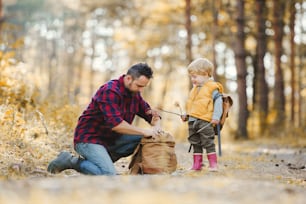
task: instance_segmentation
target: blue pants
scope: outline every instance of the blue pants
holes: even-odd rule
[[[123,157],[126,157],[132,154],[137,146],[140,142],[142,136],[130,135],[122,135],[115,143],[114,145],[108,147],[108,151],[104,146],[99,144],[85,143],[80,143],[76,144],[75,149],[81,156],[85,158],[80,164],[80,171],[85,174],[92,175],[116,175],[116,170],[113,163],[114,162]]]

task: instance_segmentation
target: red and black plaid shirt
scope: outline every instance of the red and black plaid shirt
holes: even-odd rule
[[[149,104],[145,102],[139,93],[132,94],[130,91],[125,88],[123,81],[124,74],[118,79],[112,80],[101,86],[92,99],[86,110],[82,114],[79,118],[77,126],[74,135],[74,144],[79,143],[92,143],[106,145],[112,144],[120,135],[120,134],[113,131],[111,129],[119,124],[124,120],[131,124],[136,114],[137,115],[145,119],[150,124],[153,115],[147,115],[146,113],[150,108]]]

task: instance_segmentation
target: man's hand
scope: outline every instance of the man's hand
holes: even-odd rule
[[[147,111],[146,114],[149,115],[150,115],[151,113],[152,117],[157,117],[161,118],[161,117],[158,111],[153,109],[151,109]]]
[[[143,137],[148,138],[152,138],[153,140],[157,137],[158,137],[159,134],[161,130],[159,128],[153,127],[152,129],[148,129],[144,130],[143,135]]]
[[[154,139],[158,136],[161,131],[162,131],[160,121],[161,121],[161,117],[158,111],[153,109],[150,110],[146,112],[146,114],[150,114],[152,115],[152,119],[151,123],[152,127],[151,132],[152,130],[151,135],[144,135],[144,137],[152,137]]]
[[[154,126],[153,127],[153,131],[155,136],[158,136],[162,130],[162,128],[158,125]]]
[[[149,129],[145,129],[144,131],[143,129],[143,137],[148,138],[148,137],[152,137],[154,134],[153,130]]]

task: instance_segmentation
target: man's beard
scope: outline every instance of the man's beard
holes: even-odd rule
[[[129,83],[126,88],[127,92],[131,95],[134,95],[138,93],[138,91],[132,91],[130,88],[132,84],[133,83]]]

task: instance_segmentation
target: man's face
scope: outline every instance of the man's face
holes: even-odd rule
[[[128,75],[126,75],[126,81],[125,85],[127,89],[133,93],[140,92],[142,92],[144,88],[145,87],[147,86],[150,80],[149,78],[148,80],[148,78],[144,76],[140,76],[139,78],[133,79],[132,76]]]

